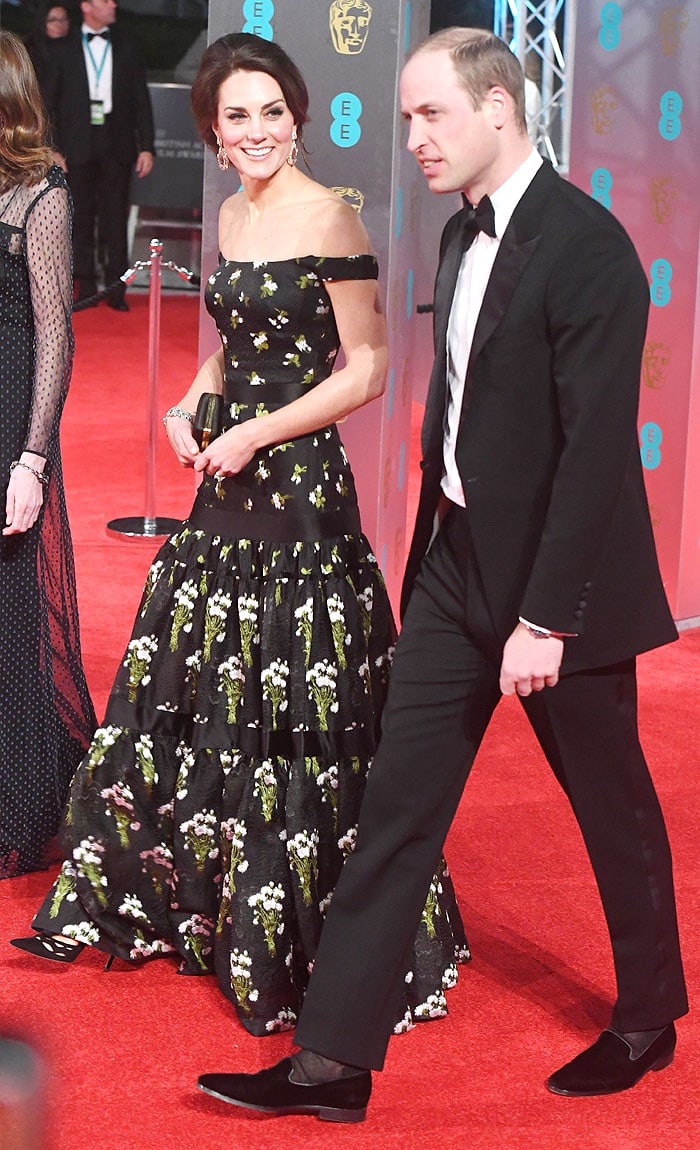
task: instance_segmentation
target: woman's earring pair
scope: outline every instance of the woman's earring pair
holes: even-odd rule
[[[221,171],[227,171],[230,165],[229,157],[223,146],[223,142],[218,133],[214,133],[218,147],[216,156],[218,165]]]
[[[296,166],[299,150],[297,142],[297,130],[295,125],[292,134],[292,142],[290,152],[286,160],[287,164],[291,166]]]

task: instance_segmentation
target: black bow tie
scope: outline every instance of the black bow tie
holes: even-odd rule
[[[103,38],[109,41],[110,37],[109,29],[106,29],[100,32],[91,32],[86,34],[88,43],[92,41],[96,38]]]
[[[490,198],[485,194],[475,207],[465,208],[465,238],[469,238],[481,231],[494,238],[496,237],[494,209]]]

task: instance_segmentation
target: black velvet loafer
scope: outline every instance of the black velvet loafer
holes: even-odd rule
[[[622,1037],[610,1030],[604,1031],[594,1044],[556,1072],[547,1080],[546,1085],[551,1092],[564,1096],[583,1097],[611,1094],[633,1088],[648,1071],[658,1071],[670,1065],[673,1060],[676,1042],[676,1028],[672,1023],[665,1027],[644,1052],[635,1058],[629,1045]]]
[[[318,1084],[304,1085],[289,1081],[293,1065],[290,1057],[273,1066],[254,1074],[205,1074],[198,1078],[198,1089],[229,1104],[274,1115],[311,1114],[322,1120],[345,1123],[357,1123],[364,1120],[371,1091],[371,1071],[362,1071],[351,1076]]]

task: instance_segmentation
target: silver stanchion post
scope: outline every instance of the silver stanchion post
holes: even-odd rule
[[[120,278],[126,283],[130,283],[140,268],[150,269],[148,366],[149,380],[147,426],[148,442],[146,463],[145,514],[141,516],[126,517],[109,521],[106,528],[109,533],[134,537],[151,538],[170,534],[180,527],[181,520],[156,516],[155,512],[157,435],[159,427],[158,414],[158,375],[160,331],[162,259],[163,243],[155,238],[150,241],[150,258],[146,261],[139,261]]]

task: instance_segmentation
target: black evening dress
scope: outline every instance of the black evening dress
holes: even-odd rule
[[[175,953],[185,974],[214,972],[245,1027],[256,1036],[294,1027],[325,914],[345,857],[353,848],[359,806],[375,746],[396,631],[383,579],[361,528],[353,478],[336,425],[260,450],[240,475],[219,481],[205,476],[188,520],[158,553],[150,570],[135,626],[110,698],[106,718],[73,782],[66,823],[67,862],[34,922],[35,929],[64,934],[132,961]],[[330,375],[338,350],[338,333],[324,281],[377,278],[375,257],[348,258],[303,258],[270,263],[221,262],[207,284],[206,303],[217,324],[225,354],[225,429],[292,401]],[[430,887],[406,982],[405,1004],[397,1028],[446,1013],[445,991],[468,952],[450,877],[443,862]]]
[[[63,491],[58,426],[70,375],[73,347],[71,320],[72,292],[69,195],[63,173],[55,166],[38,185],[13,187],[0,194],[0,470],[3,510],[10,466],[25,449],[44,457],[50,478],[39,519],[29,532],[0,538],[0,879],[26,873],[47,865],[46,847],[58,829],[71,778],[89,744],[96,725],[81,663],[72,547]]]

